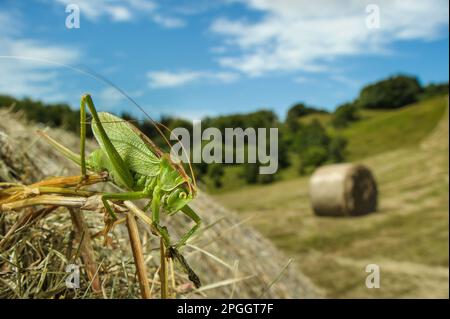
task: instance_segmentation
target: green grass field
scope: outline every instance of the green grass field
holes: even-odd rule
[[[425,136],[430,133],[445,113],[446,105],[441,96],[396,110],[360,110],[360,119],[344,129],[338,130],[334,129],[331,124],[332,114],[324,113],[312,114],[299,118],[300,122],[305,124],[317,120],[324,126],[330,135],[337,135],[344,136],[348,141],[346,156],[348,161],[358,160],[374,155],[404,147],[417,145]],[[242,166],[225,166],[221,188],[216,188],[208,176],[204,177],[205,187],[211,194],[220,194],[249,186],[241,176]],[[299,175],[300,158],[295,154],[290,153],[290,166],[280,171],[277,176],[277,180],[289,180]]]
[[[449,261],[448,252],[449,228],[448,115],[448,96],[435,98],[394,111],[363,112],[363,119],[342,132],[349,140],[349,158],[367,165],[373,170],[379,186],[379,211],[371,215],[354,218],[327,218],[314,216],[309,206],[308,193],[308,177],[292,178],[269,185],[245,187],[235,191],[215,195],[216,199],[226,206],[234,209],[290,256],[296,259],[301,268],[329,297],[346,298],[353,297],[370,298],[385,297],[449,297]],[[365,265],[373,263],[379,265],[381,270],[381,289],[367,289],[365,285]]]
[[[426,135],[430,133],[444,114],[446,109],[447,103],[440,97],[438,97],[397,110],[381,111],[366,111],[362,112],[362,119],[347,128],[343,131],[343,135],[349,140],[348,149],[348,155],[350,160],[359,159],[404,147],[417,145]]]

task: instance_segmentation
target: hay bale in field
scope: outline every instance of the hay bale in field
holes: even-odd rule
[[[371,172],[366,166],[348,163],[340,164],[328,165],[321,167],[315,171],[310,180],[310,198],[313,209],[316,215],[325,216],[350,216],[363,215],[375,211],[377,207],[377,188],[375,180]]]

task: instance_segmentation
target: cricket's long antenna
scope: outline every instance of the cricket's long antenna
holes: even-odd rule
[[[34,61],[47,63],[62,67],[64,67],[83,74],[106,84],[114,88],[115,89],[133,104],[150,120],[152,124],[163,138],[167,145],[171,148],[172,146],[162,131],[159,127],[159,125],[167,130],[171,133],[170,129],[161,123],[157,122],[151,118],[149,114],[130,96],[123,90],[108,79],[86,66],[78,67],[63,63],[53,61],[41,58],[31,57],[26,56],[8,55],[0,55],[0,59],[12,59]],[[189,156],[186,151],[180,140],[175,135],[175,137],[182,147],[182,149],[188,159],[188,161],[194,185],[196,185],[195,177]]]

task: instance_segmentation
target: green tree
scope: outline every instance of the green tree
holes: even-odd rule
[[[309,124],[303,125],[295,137],[295,141],[293,149],[297,152],[300,157],[300,173],[303,174],[310,173],[315,168],[327,162],[342,162],[345,158],[345,151],[347,142],[345,138],[341,137],[332,137],[328,135],[324,127],[316,120],[315,120]]]
[[[420,97],[423,100],[431,97],[440,95],[449,94],[449,86],[448,82],[446,83],[442,83],[434,84],[436,83],[431,83],[424,87],[423,91]]]
[[[259,172],[258,164],[254,163],[246,163],[242,165],[242,168],[241,175],[248,184],[254,184],[258,182],[258,178]]]
[[[357,107],[354,103],[345,103],[345,104],[338,106],[333,114],[331,123],[334,127],[338,128],[342,128],[346,127],[350,123],[355,121],[358,120]]]
[[[328,148],[328,159],[332,162],[340,162],[344,161],[345,157],[346,145],[347,147],[348,142],[346,139],[340,136],[337,136],[332,138]]]
[[[358,99],[358,105],[364,108],[381,109],[398,108],[408,104],[416,102],[421,92],[421,86],[416,77],[401,75],[394,76],[367,86],[363,88]]]
[[[260,174],[258,180],[259,183],[264,184],[268,184],[273,182],[274,181],[275,181],[277,175],[275,174]]]
[[[299,118],[310,114],[321,113],[327,113],[323,110],[319,109],[315,107],[307,106],[306,104],[302,103],[297,103],[290,107],[287,113],[286,119],[285,123],[287,126],[291,131],[295,131],[299,129],[300,124],[299,123]]]
[[[208,166],[208,175],[212,181],[215,187],[218,188],[222,187],[222,178],[224,174],[224,172],[223,165],[217,163],[213,163]]]
[[[311,172],[315,168],[325,163],[327,159],[328,155],[327,153],[327,149],[319,146],[312,146],[305,150],[301,155],[301,159],[300,174],[306,174]]]
[[[314,146],[326,148],[329,144],[330,138],[327,134],[325,129],[318,120],[314,120],[310,123],[302,126],[298,133],[296,135],[296,140],[294,143],[294,149],[298,150],[301,153],[305,151],[309,148]]]

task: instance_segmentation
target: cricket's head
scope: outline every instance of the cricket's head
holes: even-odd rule
[[[162,168],[160,176],[160,180],[162,187],[162,189],[165,193],[163,200],[163,204],[169,213],[174,213],[178,211],[195,198],[196,194],[196,190],[189,176],[184,171],[181,165],[172,163],[169,158],[162,158],[161,162]]]
[[[165,200],[166,210],[170,213],[174,213],[178,211],[188,204],[194,198],[193,194],[188,191],[185,187],[181,186],[175,189],[166,196],[166,202]]]

